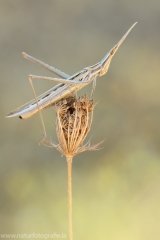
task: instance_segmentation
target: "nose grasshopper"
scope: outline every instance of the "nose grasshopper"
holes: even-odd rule
[[[138,23],[136,21],[130,28],[120,40],[105,56],[101,61],[92,66],[87,67],[71,76],[33,57],[23,52],[23,57],[35,63],[36,63],[59,76],[61,78],[44,77],[46,76],[29,75],[29,82],[31,86],[34,95],[34,99],[9,113],[6,117],[10,117],[19,116],[19,118],[24,119],[28,118],[35,114],[39,112],[41,120],[43,132],[46,137],[46,133],[42,116],[41,111],[55,104],[59,101],[78,91],[93,81],[92,93],[95,88],[96,84],[96,78],[103,75],[107,73],[112,58],[133,27]],[[59,84],[45,92],[37,97],[35,91],[32,80],[34,79],[43,80],[47,80],[53,82],[59,82]]]

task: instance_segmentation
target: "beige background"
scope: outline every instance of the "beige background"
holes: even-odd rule
[[[37,115],[23,122],[17,118],[5,119],[4,117],[8,112],[25,103],[33,98],[28,79],[29,74],[52,76],[51,73],[32,63],[22,58],[21,53],[23,51],[68,73],[73,74],[87,66],[92,65],[101,60],[104,56],[118,41],[133,23],[139,21],[118,51],[113,59],[108,73],[97,80],[97,86],[95,94],[95,100],[98,104],[94,112],[94,119],[90,135],[94,143],[107,138],[101,151],[84,153],[74,158],[73,167],[73,223],[75,239],[144,240],[160,240],[160,146],[160,46],[160,4],[158,0],[151,1],[103,0],[96,1],[43,0],[0,0],[0,70],[1,74],[0,87],[0,119],[1,123],[0,146],[0,200],[0,233],[67,233],[67,168],[65,160],[56,150],[39,146],[37,140],[41,138],[40,133],[40,122]],[[53,109],[49,109],[43,113],[47,128],[48,136],[56,139],[54,127],[55,117]],[[37,92],[40,93],[50,88],[54,84],[37,81],[35,85]],[[79,93],[90,92],[91,86]]]

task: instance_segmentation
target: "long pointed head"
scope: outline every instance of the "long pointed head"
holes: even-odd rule
[[[100,63],[102,67],[100,68],[102,69],[99,74],[99,76],[101,76],[105,74],[107,72],[112,58],[118,49],[129,33],[132,29],[137,23],[138,22],[134,23],[126,33],[120,40],[107,54],[101,61]]]

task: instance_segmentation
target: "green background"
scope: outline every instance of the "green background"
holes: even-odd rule
[[[160,2],[155,0],[151,1],[103,0],[81,0],[77,1],[63,0],[0,0],[0,106],[0,143],[0,233],[67,233],[67,167],[65,159],[56,150],[39,146],[37,140],[42,138],[39,117],[35,116],[23,121],[17,118],[7,119],[3,116],[33,98],[28,79],[29,74],[48,76],[55,76],[38,66],[22,58],[21,52],[25,52],[71,75],[85,67],[92,65],[100,61],[111,48],[115,45],[134,22],[138,21],[138,23],[129,35],[116,54],[113,59],[108,73],[102,77],[97,79],[97,85],[94,100],[98,103],[95,109],[93,123],[90,134],[93,144],[106,138],[102,150],[94,152],[85,152],[74,158],[73,163],[73,219],[74,239],[87,240],[95,239],[124,240],[160,240],[160,234],[160,74]],[[43,114],[49,137],[56,140],[55,129],[55,114],[52,107]],[[41,93],[54,85],[44,81],[35,81],[36,93]],[[78,94],[90,93],[91,85]]]

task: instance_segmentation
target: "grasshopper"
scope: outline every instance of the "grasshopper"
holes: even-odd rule
[[[46,76],[29,75],[29,82],[31,86],[34,95],[34,99],[9,113],[6,117],[12,117],[19,116],[20,119],[25,119],[30,117],[39,112],[41,120],[44,136],[46,135],[44,124],[42,116],[41,111],[49,107],[55,105],[59,101],[66,98],[71,94],[75,93],[93,81],[93,86],[92,90],[92,94],[96,86],[96,78],[103,75],[107,73],[112,58],[133,27],[138,23],[136,21],[130,28],[120,40],[106,55],[101,61],[92,66],[87,67],[71,76],[33,57],[23,52],[23,57],[31,61],[40,65],[55,74],[61,78],[44,77]],[[60,83],[37,97],[33,84],[33,79],[44,80],[55,82],[55,81]]]

